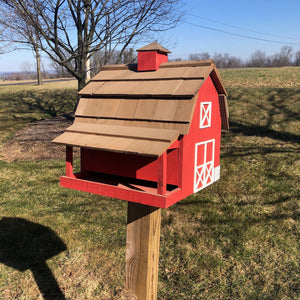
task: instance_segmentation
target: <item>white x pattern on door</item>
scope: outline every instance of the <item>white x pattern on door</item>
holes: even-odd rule
[[[214,182],[214,156],[215,140],[214,139],[207,141],[195,144],[195,162],[194,185],[194,192],[197,192],[202,189],[206,187]]]

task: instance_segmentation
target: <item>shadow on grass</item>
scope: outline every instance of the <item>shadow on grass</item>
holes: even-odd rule
[[[71,111],[75,109],[78,98],[76,91],[70,90],[50,90],[48,91],[23,91],[12,93],[6,93],[0,95],[0,107],[3,106],[7,112],[13,115],[15,114],[19,115],[15,118],[22,118],[23,113],[26,118],[28,113],[37,113],[49,116],[50,117],[55,117],[58,115],[67,111]]]
[[[253,136],[268,137],[273,139],[282,141],[286,142],[299,143],[300,145],[300,135],[292,134],[294,133],[284,132],[279,132],[271,129],[266,126],[250,125],[245,125],[235,122],[230,121],[230,131],[233,133],[241,133],[246,136]]]
[[[244,88],[240,89],[230,89],[229,102],[233,101],[237,103],[231,107],[233,114],[236,109],[241,107],[238,102],[245,108],[245,103],[247,103],[247,111],[239,112],[239,115],[243,113],[246,121],[247,119],[247,125],[242,122],[237,122],[233,119],[230,120],[230,131],[233,133],[240,133],[246,136],[253,136],[266,137],[285,142],[300,143],[300,135],[289,132],[287,132],[287,127],[290,122],[300,122],[300,115],[297,108],[300,98],[300,89],[294,88],[266,88],[248,89]],[[278,131],[272,129],[273,124],[282,129]]]
[[[272,145],[264,146],[249,146],[247,145],[243,147],[244,146],[239,146],[223,147],[220,155],[221,159],[227,157],[245,157],[254,155],[258,155],[275,154],[273,153],[282,154],[290,153],[294,154],[297,150],[295,147],[290,146],[290,147],[286,146],[282,148],[278,148],[276,144],[270,144]],[[300,150],[300,149],[298,149],[299,152]]]
[[[76,101],[77,99],[73,97],[77,95],[73,91],[67,90],[57,92],[59,91],[49,91],[42,93],[35,93],[32,91],[27,91],[22,98],[22,103],[27,106],[29,111],[38,111],[42,113],[46,114],[52,117],[56,117],[59,114],[64,112],[75,108]]]
[[[7,218],[5,217],[0,220],[0,262],[8,266],[16,269],[22,272],[26,270],[30,269],[39,288],[45,300],[65,299],[63,292],[61,291],[57,282],[49,267],[47,265],[46,260],[66,250],[66,246],[62,240],[58,237],[56,233],[49,228],[45,226],[27,221],[27,220],[19,218]]]

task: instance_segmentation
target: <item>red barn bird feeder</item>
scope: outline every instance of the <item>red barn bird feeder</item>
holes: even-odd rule
[[[228,130],[228,116],[226,94],[213,60],[166,62],[168,50],[154,42],[138,50],[138,63],[130,65],[116,65],[106,66],[78,93],[81,97],[75,115],[75,121],[62,135],[56,138],[53,142],[67,145],[66,176],[61,177],[61,186],[161,208],[166,208],[191,194],[200,191],[220,178],[220,149],[221,127]],[[72,166],[72,146],[81,147],[81,172],[73,175]]]
[[[220,149],[221,129],[228,129],[228,115],[226,93],[213,60],[168,62],[168,50],[155,42],[139,49],[137,64],[103,66],[101,70],[79,93],[81,97],[75,115],[75,121],[63,134],[56,138],[53,142],[66,145],[66,175],[61,177],[60,184],[64,187],[129,201],[128,210],[126,265],[126,283],[125,287],[130,299],[156,299],[160,228],[160,208],[166,208],[220,179]],[[81,171],[73,175],[73,146],[80,147],[81,153]]]

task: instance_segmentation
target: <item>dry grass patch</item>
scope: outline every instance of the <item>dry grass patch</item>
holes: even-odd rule
[[[220,70],[221,75],[224,83],[226,87],[239,87],[248,88],[256,87],[291,88],[300,88],[300,67],[283,67],[281,68],[257,68],[235,69],[224,69]]]

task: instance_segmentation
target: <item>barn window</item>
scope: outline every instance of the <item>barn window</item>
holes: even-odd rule
[[[207,128],[211,126],[211,111],[212,103],[210,102],[201,102],[200,109],[200,128]]]

